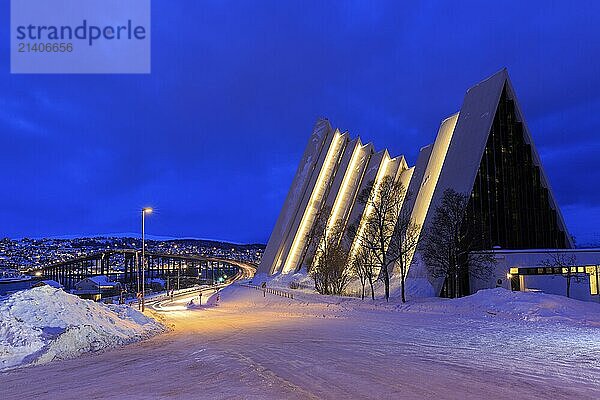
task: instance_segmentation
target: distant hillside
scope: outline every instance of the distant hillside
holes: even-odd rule
[[[205,247],[214,247],[224,249],[229,249],[233,248],[237,250],[258,249],[264,250],[266,246],[265,244],[241,244],[223,241],[212,240],[202,239],[185,239],[175,239],[162,241],[165,242],[188,245],[195,245]]]

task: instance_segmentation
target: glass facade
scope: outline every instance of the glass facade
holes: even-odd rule
[[[556,211],[550,204],[548,188],[542,183],[540,168],[533,158],[531,145],[525,142],[522,122],[517,119],[514,101],[510,99],[505,86],[503,90],[470,198],[467,219],[471,223],[480,224],[484,239],[482,249],[490,249],[495,246],[507,249],[548,248],[570,248],[564,231],[559,228]]]

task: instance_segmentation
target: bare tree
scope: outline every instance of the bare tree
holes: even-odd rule
[[[317,212],[313,225],[306,235],[306,245],[302,255],[302,259],[301,264],[306,265],[307,274],[311,275],[314,263],[317,245],[318,246],[326,230],[329,214],[330,216],[331,209],[327,207],[324,207]],[[315,251],[308,251],[311,249],[315,250]]]
[[[469,200],[469,195],[459,193],[451,189],[446,189],[443,194],[442,203],[436,208],[433,220],[424,234],[422,253],[423,258],[432,277],[437,278],[445,278],[445,284],[446,292],[449,297],[459,297],[464,295],[467,291],[463,282],[470,277],[482,279],[490,276],[495,260],[492,253],[485,250],[484,234],[480,228],[482,224],[477,221],[467,221],[466,217]]]
[[[551,254],[545,259],[541,261],[540,265],[544,267],[555,268],[559,268],[562,274],[566,279],[566,296],[570,298],[570,294],[571,282],[572,278],[576,276],[576,269],[573,268],[577,266],[576,256],[562,252],[557,251],[557,252]]]
[[[352,255],[349,261],[349,268],[351,273],[358,278],[361,284],[361,299],[365,299],[365,287],[368,282],[371,292],[371,297],[374,301],[374,283],[376,279],[375,271],[375,267],[369,250],[359,245],[354,255]]]
[[[402,210],[399,215],[395,230],[390,242],[388,249],[388,257],[393,260],[398,267],[398,271],[401,285],[401,301],[406,303],[405,292],[405,283],[410,263],[415,252],[419,241],[421,226],[413,222],[407,210]]]
[[[332,247],[327,264],[327,268],[329,287],[329,293],[336,295],[341,295],[350,281],[351,277],[351,272],[347,265],[348,254],[343,245],[339,244],[336,246]]]
[[[309,234],[309,244],[314,245],[314,256],[309,262],[307,269],[315,284],[315,289],[322,294],[341,294],[350,280],[350,272],[347,267],[346,263],[348,256],[346,249],[346,244],[343,239],[343,225],[341,221],[335,221],[332,225],[328,225],[329,210],[323,209],[318,214],[314,224],[313,228]]]
[[[390,176],[385,176],[377,186],[373,180],[358,196],[358,201],[365,206],[365,218],[362,222],[362,226],[358,225],[357,237],[358,245],[364,248],[371,256],[379,270],[379,277],[384,283],[386,300],[389,300],[389,289],[390,283],[389,268],[396,260],[388,255],[388,247],[392,239],[406,193],[404,185]]]

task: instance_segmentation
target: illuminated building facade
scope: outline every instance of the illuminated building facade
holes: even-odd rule
[[[315,245],[309,242],[308,236],[316,221],[317,216],[325,210],[331,214],[327,218],[327,228],[340,221],[346,230],[352,221],[361,220],[361,216],[367,211],[363,205],[356,201],[357,197],[371,182],[375,182],[371,190],[377,190],[377,183],[387,175],[403,181],[407,184],[412,173],[403,157],[391,158],[386,149],[376,153],[372,144],[363,144],[359,138],[352,140],[348,134],[332,128],[327,120],[319,120],[316,124],[289,192],[262,259],[259,271],[270,275],[278,273],[295,273],[313,259]]]
[[[340,219],[346,228],[350,222],[362,220],[370,211],[356,200],[358,195],[371,181],[374,192],[385,175],[400,180],[411,194],[403,206],[415,223],[427,229],[445,190],[450,188],[460,193],[470,194],[467,216],[468,223],[480,223],[487,239],[481,250],[502,249],[518,250],[533,249],[572,249],[573,244],[532,140],[507,72],[503,69],[468,90],[460,111],[442,121],[435,142],[421,149],[415,165],[409,168],[403,156],[391,158],[386,150],[376,152],[371,144],[363,145],[360,139],[351,139],[349,134],[332,128],[327,120],[318,120],[265,251],[258,272],[270,275],[295,273],[306,267],[314,250],[307,242],[307,237],[319,212],[330,209],[329,224]],[[497,285],[511,287],[506,280],[506,271],[500,271],[503,277],[490,281]],[[425,270],[418,254],[413,259],[411,269]],[[429,279],[435,291],[440,294],[444,281]],[[464,286],[473,288],[481,286],[470,282],[468,275]]]

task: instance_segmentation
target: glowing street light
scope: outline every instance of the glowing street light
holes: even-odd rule
[[[141,258],[142,270],[142,283],[141,304],[142,302],[141,309],[143,313],[145,309],[145,216],[153,211],[151,207],[146,207],[142,209],[142,254]]]

